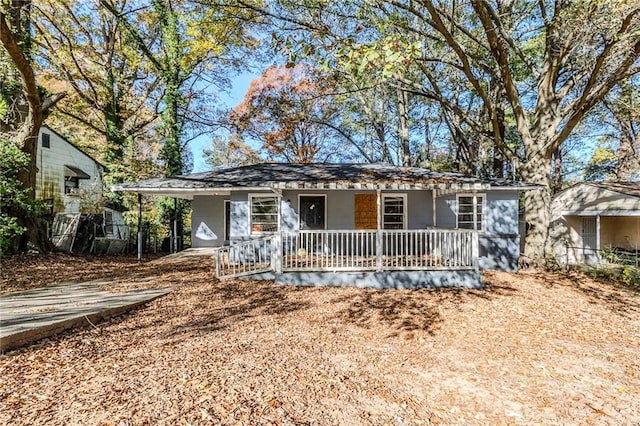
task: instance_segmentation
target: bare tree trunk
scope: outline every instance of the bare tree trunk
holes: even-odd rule
[[[409,141],[409,124],[408,101],[408,96],[406,91],[399,89],[397,90],[398,102],[398,109],[399,129],[398,133],[400,146],[402,155],[401,164],[403,166],[410,166],[412,165]]]
[[[615,173],[618,180],[621,181],[625,181],[629,180],[629,177],[633,168],[638,166],[638,157],[635,148],[635,142],[629,132],[622,130],[620,137],[620,144],[618,152],[618,160]]]
[[[562,157],[561,148],[557,148],[553,155],[553,179],[551,189],[551,193],[554,194],[558,193],[562,187]]]

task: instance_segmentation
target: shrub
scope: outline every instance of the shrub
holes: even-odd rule
[[[636,287],[640,288],[640,269],[636,267],[630,266],[624,266],[622,273],[622,280],[627,284]]]
[[[37,205],[29,196],[29,190],[23,187],[21,183],[18,179],[18,173],[29,165],[29,156],[23,152],[15,145],[5,139],[0,139],[0,255],[12,251],[12,241],[24,233],[26,229],[21,223],[20,218],[16,217],[14,212],[20,211],[23,214],[30,216],[36,215],[37,209]]]

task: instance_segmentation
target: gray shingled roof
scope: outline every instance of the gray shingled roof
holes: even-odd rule
[[[329,189],[351,188],[356,189],[483,189],[496,188],[531,189],[534,185],[502,179],[481,179],[456,173],[435,172],[427,169],[411,167],[400,167],[383,164],[352,164],[344,163],[322,164],[261,163],[251,165],[167,178],[151,179],[117,185],[111,189],[118,191],[149,193],[158,193],[203,192],[207,190],[276,189],[294,189],[298,188]]]
[[[593,182],[587,183],[600,188],[609,190],[638,198],[640,198],[640,182],[619,181],[621,182]]]

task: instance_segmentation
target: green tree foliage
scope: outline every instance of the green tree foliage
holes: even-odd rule
[[[24,234],[27,229],[24,225],[25,221],[21,220],[17,215],[22,214],[35,218],[37,211],[37,205],[29,196],[30,190],[24,186],[18,177],[21,171],[29,166],[30,158],[14,144],[4,138],[0,138],[0,256],[13,253],[16,247],[15,240]]]
[[[161,131],[163,146],[161,157],[165,164],[165,172],[168,177],[185,172],[185,144],[189,141],[188,130],[197,131],[199,125],[213,125],[212,121],[206,119],[206,111],[199,94],[201,86],[221,86],[227,83],[225,76],[242,66],[242,58],[252,43],[246,27],[250,21],[247,13],[233,5],[222,3],[211,8],[196,2],[187,1],[151,0],[147,2],[133,2],[123,9],[119,9],[116,2],[109,0],[100,0],[100,4],[117,18],[137,51],[148,60],[150,69],[160,78],[163,92],[160,105],[162,122]]]
[[[3,94],[5,108],[2,126],[2,138],[14,143],[29,160],[27,166],[18,168],[16,177],[26,191],[27,198],[33,202],[35,197],[37,140],[42,122],[50,110],[65,95],[60,93],[51,95],[46,93],[38,86],[32,60],[31,13],[31,1],[23,0],[11,0],[0,2],[0,43],[3,52],[0,56],[0,67],[4,72],[0,76],[0,90]],[[25,238],[21,238],[14,249],[26,249],[28,242],[40,249],[47,249],[48,242],[37,222],[30,212],[17,210],[13,215],[18,221],[20,226],[26,229]],[[17,209],[24,208],[28,203],[15,203]],[[7,112],[7,101],[10,97],[11,102]],[[21,94],[17,94],[17,87],[21,87]]]
[[[136,140],[153,131],[149,127],[156,119],[157,100],[160,96],[158,80],[147,68],[147,62],[130,45],[116,17],[101,7],[98,1],[59,1],[41,0],[36,3],[33,14],[39,62],[47,87],[67,90],[71,94],[58,104],[56,110],[59,114],[55,121],[62,125],[71,122],[82,123],[88,131],[80,132],[86,135],[93,133],[100,139],[106,140],[103,144],[93,141],[93,149],[99,151],[99,157],[109,169],[104,181],[108,185],[139,178],[131,175],[130,152],[136,152]],[[108,199],[111,204],[122,205],[124,196],[107,192]],[[122,11],[130,2],[124,1],[116,5]]]
[[[601,143],[595,150],[585,170],[584,176],[586,181],[600,181],[615,180],[615,173],[617,161],[615,152],[605,146]]]
[[[640,10],[635,0],[577,1],[501,1],[473,0],[469,2],[407,1],[306,2],[302,3],[276,2],[262,8],[246,4],[281,23],[282,30],[275,36],[291,47],[292,56],[303,54],[314,56],[331,68],[342,68],[360,76],[376,75],[399,88],[438,103],[452,139],[470,145],[464,148],[470,158],[488,156],[507,161],[517,160],[519,173],[524,180],[542,185],[542,190],[528,191],[525,197],[526,220],[529,224],[524,253],[533,259],[543,259],[549,224],[551,158],[585,118],[586,114],[602,101],[613,88],[638,72],[640,52]]]

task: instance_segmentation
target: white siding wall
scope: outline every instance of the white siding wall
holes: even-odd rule
[[[60,212],[75,213],[79,212],[81,198],[98,198],[102,193],[103,187],[101,167],[90,157],[46,127],[41,127],[38,142],[37,160],[36,199],[54,199],[54,212]],[[73,166],[80,169],[89,175],[91,179],[80,179],[79,184],[80,195],[64,195],[65,165]],[[50,134],[50,148],[42,147],[42,133]]]
[[[224,245],[224,203],[225,199],[229,199],[229,196],[195,196],[192,202],[192,214],[191,225],[192,247],[196,248],[203,247],[216,247]]]

